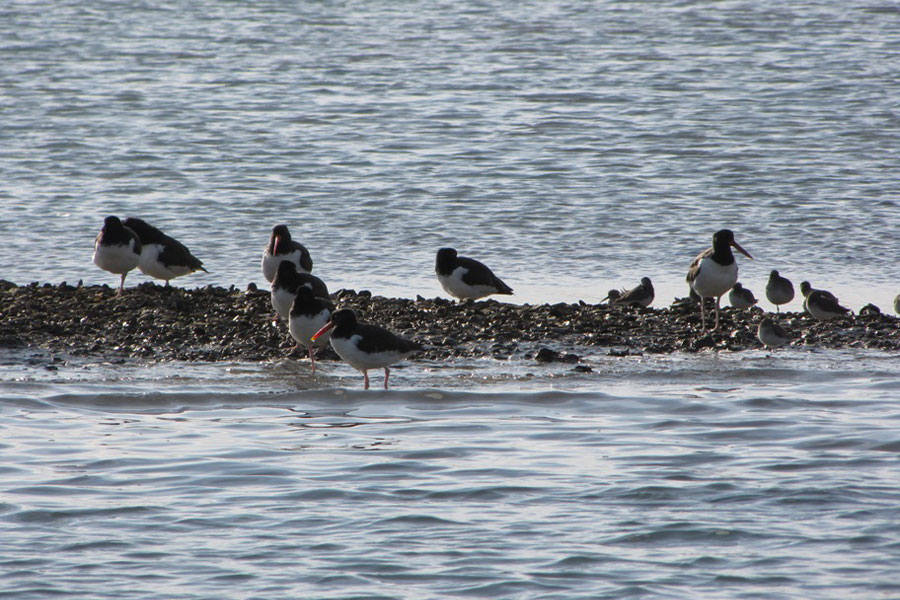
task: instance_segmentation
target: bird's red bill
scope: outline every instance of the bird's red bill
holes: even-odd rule
[[[334,327],[334,323],[330,321],[327,323],[311,337],[311,341],[316,341],[320,337],[329,331]]]

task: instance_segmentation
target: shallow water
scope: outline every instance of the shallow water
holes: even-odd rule
[[[869,352],[813,352],[789,349],[775,356],[753,351],[732,355],[590,358],[593,374],[521,364],[486,366],[482,360],[434,367],[413,363],[395,372],[395,390],[363,392],[359,375],[339,363],[323,363],[320,389],[306,388],[306,365],[291,363],[142,366],[138,363],[56,362],[33,356],[33,366],[4,381],[3,428],[2,587],[9,597],[357,598],[498,597],[546,598],[699,597],[892,597],[900,593],[896,572],[900,551],[897,529],[898,379],[897,357]]]
[[[609,290],[652,277],[660,307],[685,294],[686,266],[717,229],[728,226],[756,260],[739,259],[742,281],[760,296],[769,269],[830,289],[855,310],[870,301],[887,310],[896,292],[898,102],[895,88],[900,12],[890,4],[699,2],[298,3],[273,1],[217,4],[11,1],[1,6],[0,278],[16,281],[117,283],[91,263],[91,244],[106,214],[142,216],[186,243],[211,271],[175,281],[182,286],[262,284],[258,258],[273,225],[284,221],[313,254],[316,273],[330,285],[406,297],[443,295],[433,276],[434,250],[448,244],[486,262],[516,290],[515,302],[599,301]],[[204,364],[148,363],[0,349],[0,534],[0,596],[106,598],[856,598],[899,597],[897,357],[868,350],[611,357],[601,348],[582,353],[592,373],[516,360],[407,361],[391,371],[392,389],[363,392],[361,376],[341,363],[326,363],[314,379],[304,361]]]

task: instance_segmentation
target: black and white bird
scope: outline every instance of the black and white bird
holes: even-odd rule
[[[385,373],[384,388],[388,390],[388,382],[390,371],[388,367],[422,348],[418,342],[402,338],[387,330],[378,326],[360,323],[355,312],[351,309],[340,309],[333,313],[328,323],[312,336],[312,341],[316,341],[331,330],[331,344],[337,354],[346,362],[364,374],[365,383],[364,388],[369,389],[369,379],[367,371],[370,369],[383,368]]]
[[[655,298],[655,292],[652,283],[649,277],[643,277],[639,285],[630,290],[619,293],[617,292],[615,297],[608,295],[610,304],[631,305],[639,305],[645,307],[649,306]],[[610,294],[613,294],[611,289]]]
[[[201,261],[191,254],[186,246],[140,218],[129,217],[122,223],[137,234],[142,246],[138,267],[144,274],[154,278],[164,280],[168,287],[170,279],[188,274],[198,270],[208,272],[203,266]]]
[[[301,285],[298,289],[289,314],[289,330],[298,347],[302,345],[307,348],[313,375],[316,371],[315,356],[315,350],[327,344],[330,339],[330,331],[313,341],[312,337],[329,322],[335,307],[329,298],[316,296],[311,286]]]
[[[731,249],[733,247],[746,256],[752,259],[751,255],[747,252],[735,241],[733,231],[726,229],[714,233],[712,247],[699,254],[691,263],[686,279],[693,290],[700,296],[701,316],[702,326],[705,330],[705,314],[703,298],[716,297],[714,330],[718,330],[720,301],[722,296],[734,286],[738,277],[738,267]]]
[[[304,272],[298,272],[293,262],[283,261],[278,267],[276,275],[271,285],[271,303],[278,316],[283,319],[288,319],[292,305],[300,287],[309,287],[315,296],[328,299],[329,294],[326,284],[317,276]]]
[[[766,317],[760,321],[757,332],[757,336],[760,342],[768,348],[773,349],[781,346],[787,343],[790,338],[788,334],[784,328],[770,317]]]
[[[138,266],[142,249],[140,239],[134,231],[124,225],[117,216],[107,216],[101,229],[95,240],[93,258],[93,262],[99,267],[104,270],[121,276],[117,296],[121,296],[124,291],[124,282],[128,272]]]
[[[478,299],[495,294],[509,295],[513,294],[513,290],[493,273],[486,265],[474,259],[459,256],[456,250],[452,248],[442,248],[437,251],[435,266],[436,277],[443,288],[447,293],[461,300]]]
[[[795,296],[794,286],[790,280],[781,276],[777,270],[772,270],[769,277],[766,287],[766,296],[769,302],[776,306],[776,311],[780,313],[780,305],[786,304],[792,301]]]
[[[261,261],[262,272],[267,281],[272,282],[277,274],[278,266],[282,261],[289,261],[294,264],[298,272],[312,272],[313,264],[309,251],[300,243],[292,239],[287,226],[281,223],[273,228],[269,242],[264,250]]]
[[[732,307],[740,309],[749,308],[757,304],[758,301],[751,290],[744,288],[740,282],[736,282],[729,293],[729,302]]]
[[[828,320],[846,315],[850,310],[842,305],[834,294],[825,290],[814,289],[808,281],[803,281],[800,285],[801,292],[804,297],[804,301],[803,306],[806,311],[817,320]]]

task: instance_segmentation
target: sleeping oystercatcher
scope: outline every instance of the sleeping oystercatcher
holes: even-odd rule
[[[732,307],[740,309],[749,308],[757,304],[758,301],[755,297],[751,290],[743,287],[741,283],[736,282],[729,293],[729,301]]]
[[[790,280],[781,276],[777,270],[772,270],[769,277],[766,287],[766,296],[769,301],[776,306],[776,311],[780,313],[780,305],[789,303],[794,299],[795,293],[794,286]]]
[[[267,281],[272,282],[277,274],[278,265],[283,261],[291,261],[296,267],[297,271],[308,273],[312,271],[313,263],[309,251],[301,244],[293,240],[286,225],[281,224],[275,226],[272,231],[269,242],[265,248],[262,257],[261,266],[264,277]]]
[[[851,311],[847,308],[842,306],[836,296],[829,291],[813,289],[808,281],[803,281],[800,285],[801,292],[805,299],[803,305],[804,309],[817,320],[827,320],[843,316]]]
[[[703,298],[712,297],[716,298],[715,313],[715,324],[713,330],[717,330],[719,323],[719,310],[721,297],[733,287],[737,281],[738,269],[731,247],[735,248],[747,257],[753,259],[734,239],[733,231],[726,229],[714,233],[712,247],[699,254],[691,264],[686,279],[694,291],[700,296],[701,316],[702,326],[705,330],[705,314]]]
[[[632,289],[621,293],[617,293],[614,298],[611,290],[608,296],[610,304],[631,305],[639,305],[645,307],[649,306],[652,302],[655,296],[653,285],[649,277],[643,277],[639,285]]]
[[[142,249],[138,267],[144,274],[157,279],[165,280],[167,287],[170,279],[191,273],[198,270],[208,272],[203,266],[201,261],[193,256],[186,246],[139,218],[129,217],[124,221],[124,225],[134,231],[141,241]]]
[[[128,272],[138,266],[142,249],[140,240],[135,232],[124,225],[117,216],[107,216],[104,221],[104,225],[95,240],[93,262],[102,269],[117,274],[121,275],[117,296],[121,296],[124,290],[124,282]]]
[[[302,345],[307,348],[312,368],[313,375],[316,369],[314,354],[314,349],[326,345],[330,338],[330,331],[313,341],[312,337],[328,323],[335,308],[329,297],[316,297],[312,287],[301,285],[298,289],[289,313],[289,330],[298,347]]]
[[[512,295],[513,290],[501,280],[484,264],[474,259],[459,256],[454,248],[442,248],[437,251],[435,267],[437,279],[447,293],[461,300],[478,299],[494,294]]]
[[[787,343],[790,339],[788,334],[784,328],[770,317],[765,317],[759,324],[757,333],[759,341],[765,346],[773,350]]]
[[[299,287],[309,287],[316,297],[328,298],[329,294],[326,284],[319,278],[307,272],[298,272],[294,263],[289,261],[282,261],[279,265],[274,279],[271,286],[271,302],[278,316],[284,319],[288,319],[292,304],[296,297]]]
[[[350,365],[364,374],[365,382],[365,390],[369,388],[368,369],[383,368],[385,372],[384,388],[388,390],[389,365],[396,363],[422,347],[419,343],[402,338],[383,328],[374,325],[358,323],[356,312],[350,309],[342,309],[333,313],[328,323],[312,336],[312,341],[316,341],[331,330],[331,345],[339,356]]]

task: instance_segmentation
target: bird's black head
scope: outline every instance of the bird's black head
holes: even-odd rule
[[[772,270],[770,273],[770,279],[774,279],[779,277],[780,276],[778,271],[776,270]]]
[[[289,249],[291,238],[287,225],[280,224],[273,227],[267,250],[270,255],[274,255],[279,253],[279,248]]]
[[[649,277],[643,277],[641,280],[641,285],[645,287],[646,288],[652,288],[652,283]]]
[[[713,247],[726,246],[730,246],[734,241],[734,235],[732,231],[728,229],[723,229],[716,232],[713,236]]]
[[[800,287],[801,292],[804,297],[808,296],[811,291],[811,285],[808,281],[805,281],[801,282]]]
[[[456,262],[458,254],[456,250],[452,248],[442,248],[437,251],[435,266],[437,272],[441,274],[450,274],[456,267]]]
[[[114,229],[121,229],[123,226],[121,220],[117,216],[109,215],[104,220],[104,227]]]
[[[297,274],[296,265],[292,262],[288,260],[283,260],[279,263],[276,275],[276,279],[288,278]]]
[[[348,308],[344,308],[334,312],[331,316],[330,321],[334,324],[334,328],[337,330],[348,328],[354,328],[358,322],[358,318],[356,312],[353,310]]]

